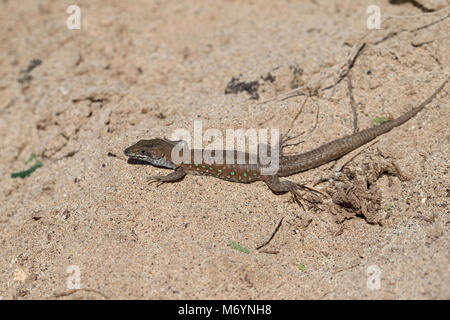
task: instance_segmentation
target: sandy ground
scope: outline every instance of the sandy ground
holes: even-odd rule
[[[0,297],[4,299],[200,299],[392,299],[450,299],[449,253],[449,86],[414,119],[390,132],[347,164],[341,174],[316,186],[332,195],[334,202],[317,196],[302,209],[286,195],[274,195],[264,183],[238,184],[206,177],[187,176],[182,182],[157,187],[148,184],[148,175],[167,174],[169,170],[126,163],[122,150],[140,139],[169,136],[177,129],[193,130],[194,120],[201,120],[205,129],[274,128],[286,133],[306,96],[260,103],[298,87],[307,88],[311,95],[292,128],[292,134],[304,132],[303,143],[286,151],[300,153],[352,132],[354,123],[346,78],[331,90],[322,90],[335,80],[361,41],[367,42],[350,70],[359,128],[373,127],[375,117],[395,117],[422,102],[450,73],[450,1],[429,1],[247,1],[76,1],[81,9],[81,30],[71,30],[66,27],[66,9],[72,1],[2,1],[0,7]],[[309,184],[334,172],[336,165],[329,164],[289,178]],[[379,5],[383,21],[390,16],[410,16],[386,20],[380,30],[367,30],[367,6]],[[44,165],[25,178],[11,178],[11,174],[31,167],[36,160],[24,164],[33,153]],[[247,83],[258,81],[248,91],[224,94],[233,77]],[[356,195],[356,205],[336,201],[336,194]],[[282,224],[266,247],[255,249],[271,235],[281,218]],[[246,254],[229,245],[232,241],[249,250]],[[409,180],[390,170],[395,165]]]

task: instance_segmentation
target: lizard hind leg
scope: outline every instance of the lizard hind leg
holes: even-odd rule
[[[304,204],[303,206],[302,200],[309,201],[303,198],[303,196],[300,192],[301,189],[311,192],[315,192],[320,194],[326,197],[329,197],[329,195],[322,191],[313,187],[308,186],[304,184],[300,184],[293,181],[287,179],[281,180],[276,175],[266,176],[262,179],[266,184],[273,192],[278,194],[282,193],[291,192],[292,200],[298,204],[305,210]]]
[[[297,183],[289,180],[280,180],[278,176],[274,175],[269,176],[264,176],[263,180],[266,184],[274,193],[279,194],[290,192],[291,194],[292,200],[302,207],[305,210],[303,203],[301,201],[303,198],[299,191],[299,187]]]

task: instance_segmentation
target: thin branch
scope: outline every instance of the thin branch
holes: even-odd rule
[[[302,112],[307,100],[308,100],[308,97],[306,97],[301,105],[299,110],[295,116],[292,120],[290,124],[289,128],[285,135],[286,137],[290,132],[295,122],[298,118]]]
[[[282,101],[296,96],[305,95],[312,95],[311,91],[323,90],[322,91],[331,89],[338,85],[347,75],[354,65],[356,60],[365,46],[367,42],[362,42],[359,46],[355,46],[354,53],[350,55],[350,56],[344,64],[345,68],[338,76],[337,80],[332,84],[322,89],[320,87],[313,90],[311,90],[312,84],[304,85],[303,86],[274,97],[267,100],[261,102],[261,104],[269,102],[274,100],[278,100]]]
[[[450,13],[445,16],[439,19],[421,26],[411,29],[402,29],[395,31],[391,32],[378,41],[374,42],[374,45],[377,45],[389,39],[398,35],[403,32],[414,32],[425,29],[436,24],[441,22],[449,17],[450,17]],[[387,18],[384,22],[388,20]]]
[[[81,288],[79,289],[74,289],[59,293],[54,294],[53,296],[56,297],[61,297],[68,296],[80,291],[91,292],[97,293],[105,299],[110,299],[108,296],[99,291],[95,289],[85,288]]]
[[[354,57],[349,58],[347,62],[346,69],[342,72],[340,74],[338,78],[335,82],[335,83],[329,86],[322,89],[324,91],[335,87],[336,86],[347,76],[354,65],[356,61],[356,60],[366,45],[366,42],[362,42],[362,44],[358,46],[356,51],[353,56]]]
[[[256,247],[256,250],[258,250],[264,247],[265,246],[272,240],[279,229],[281,225],[284,218],[285,217],[282,217],[277,224],[275,228],[268,239],[264,242]]]
[[[357,133],[359,130],[357,123],[357,112],[354,98],[353,91],[353,87],[350,72],[347,77],[347,81],[349,94],[351,109],[352,107],[353,119],[353,129],[354,127],[353,133]]]
[[[343,170],[342,169],[352,161],[359,155],[364,151],[373,145],[379,142],[380,139],[377,139],[367,144],[346,161],[344,164],[336,168],[335,172],[339,172]]]

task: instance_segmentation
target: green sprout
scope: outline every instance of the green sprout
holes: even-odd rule
[[[25,170],[17,172],[11,174],[11,178],[20,178],[24,179],[26,177],[30,175],[38,168],[44,165],[43,164],[40,160],[39,160],[35,154],[32,154],[28,160],[24,162],[26,163],[24,164],[28,164],[32,161],[35,160],[34,164],[32,166]]]
[[[234,249],[247,254],[249,253],[249,250],[241,246],[237,243],[233,241],[232,240],[229,244],[230,247]]]
[[[375,117],[374,122],[377,125],[383,124],[384,123],[388,121],[389,120],[385,117],[377,117],[379,116]]]

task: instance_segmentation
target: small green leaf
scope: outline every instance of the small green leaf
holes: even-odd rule
[[[25,170],[18,172],[13,173],[11,174],[11,178],[20,178],[24,179],[26,177],[30,175],[38,168],[43,166],[43,163],[38,159],[37,158],[35,154],[32,154],[29,159],[25,162],[27,164],[33,160],[35,160],[35,163],[29,168]]]
[[[385,210],[388,211],[392,210],[393,206],[390,204],[386,204],[385,206]]]
[[[377,117],[379,116],[375,117],[374,122],[375,124],[379,125],[384,123],[388,121],[386,117]]]
[[[303,272],[306,271],[306,268],[304,264],[300,263],[299,263],[297,267],[298,267],[299,270]]]
[[[249,253],[249,250],[241,246],[237,243],[233,241],[232,240],[229,244],[230,247],[234,249],[247,254]]]

